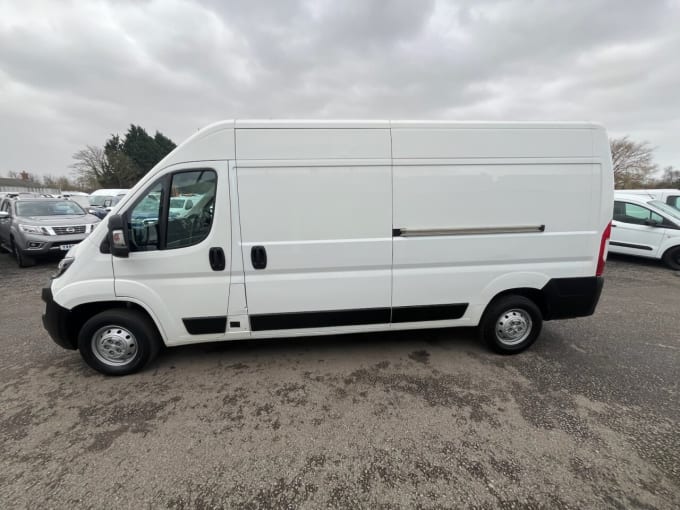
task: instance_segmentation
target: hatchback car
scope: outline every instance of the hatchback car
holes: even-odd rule
[[[618,253],[662,260],[672,269],[680,270],[680,211],[663,201],[640,195],[617,193],[615,199],[609,251],[613,253]]]
[[[87,212],[74,201],[61,199],[13,199],[5,198],[0,204],[0,246],[14,255],[20,268],[34,264],[36,258],[52,253],[65,253],[74,245],[86,238],[94,229],[100,220]]]

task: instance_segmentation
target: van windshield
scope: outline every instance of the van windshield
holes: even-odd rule
[[[677,209],[659,200],[653,200],[648,202],[649,205],[651,205],[667,214],[677,221],[680,221],[680,210]]]

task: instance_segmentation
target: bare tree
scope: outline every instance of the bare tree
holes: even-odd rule
[[[626,136],[624,137],[610,140],[610,147],[611,151],[615,184],[616,189],[622,189],[640,187],[644,186],[650,179],[653,173],[657,170],[657,166],[653,160],[653,154],[654,148],[647,142],[636,142],[631,140]]]
[[[74,163],[70,165],[77,183],[81,188],[90,189],[96,189],[99,185],[99,181],[107,172],[107,159],[103,148],[87,144],[86,148],[79,151],[73,154]]]
[[[664,168],[662,178],[659,185],[663,187],[676,188],[680,188],[680,171],[672,166],[668,166]]]

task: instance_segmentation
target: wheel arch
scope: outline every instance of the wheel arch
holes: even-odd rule
[[[539,309],[544,319],[549,313],[548,302],[545,293],[542,289],[527,287],[520,287],[518,288],[512,288],[501,291],[494,295],[488,302],[484,309],[483,316],[489,308],[491,306],[500,298],[510,295],[517,295],[522,296],[532,301]]]
[[[129,309],[136,310],[142,313],[150,319],[163,343],[167,345],[166,337],[162,328],[152,313],[142,304],[127,300],[114,300],[112,301],[100,301],[84,303],[76,306],[70,310],[67,331],[70,338],[77,338],[79,333],[85,322],[98,313],[113,309]]]

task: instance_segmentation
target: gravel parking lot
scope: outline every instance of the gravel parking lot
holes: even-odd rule
[[[167,351],[140,375],[109,379],[90,370],[75,353],[57,347],[42,329],[40,291],[57,263],[53,261],[20,271],[6,253],[0,256],[0,348],[0,508],[32,507],[77,508],[365,508],[534,507],[571,508],[598,507],[677,508],[680,504],[680,393],[680,277],[660,264],[625,258],[610,259],[604,292],[596,316],[546,324],[542,337],[529,352],[513,357],[494,356],[475,340],[474,331],[439,330],[185,347]]]

